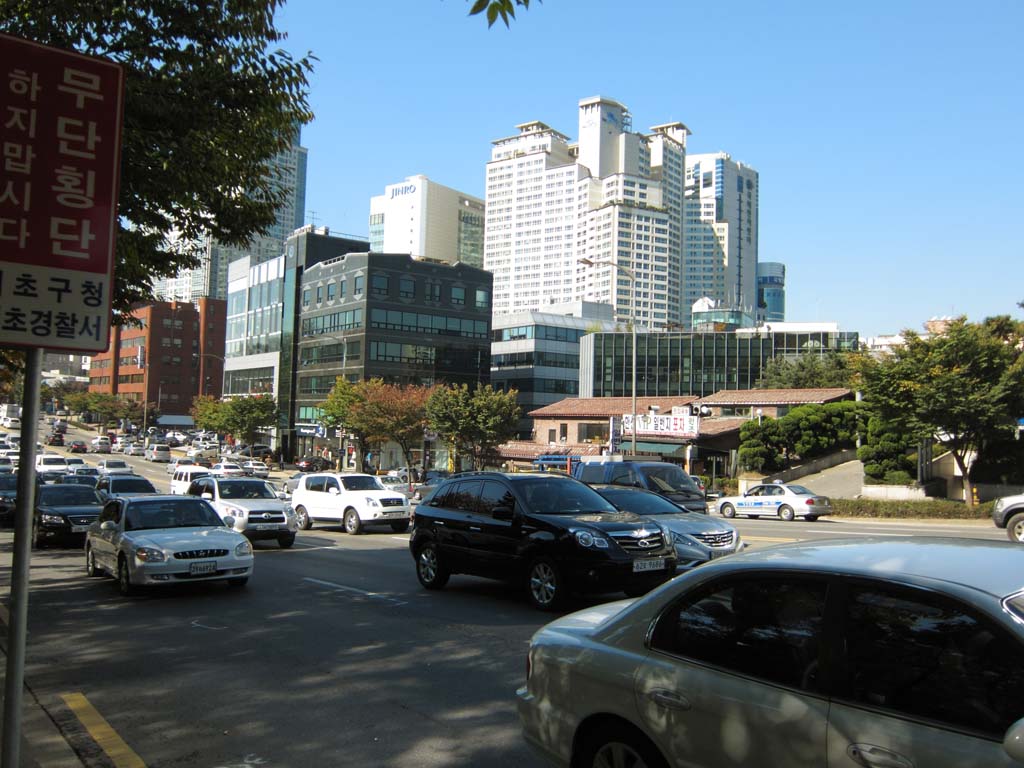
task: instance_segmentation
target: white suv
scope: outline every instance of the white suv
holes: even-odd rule
[[[283,549],[293,546],[296,534],[296,520],[291,508],[283,499],[284,494],[263,480],[252,478],[223,478],[208,476],[196,478],[184,493],[208,500],[223,520],[231,518],[233,529],[252,540],[275,539]]]
[[[334,523],[343,522],[346,532],[353,534],[361,533],[366,525],[389,525],[394,532],[408,531],[410,520],[410,504],[404,495],[384,489],[374,476],[366,474],[315,473],[301,476],[292,496],[292,503],[299,527],[305,530],[311,528],[314,520]]]

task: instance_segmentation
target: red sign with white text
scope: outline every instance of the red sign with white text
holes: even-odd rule
[[[0,34],[0,346],[40,347],[81,351],[105,351],[109,345],[124,86],[123,68],[111,62]]]

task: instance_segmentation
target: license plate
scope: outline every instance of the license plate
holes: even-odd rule
[[[390,513],[385,513],[387,517],[399,517],[403,518],[407,516],[406,512],[388,512]]]
[[[198,575],[215,573],[217,569],[217,565],[216,561],[202,561],[198,562],[194,562],[190,564],[190,575]]]
[[[665,558],[658,558],[656,559],[647,559],[634,561],[633,570],[636,572],[652,571],[663,570],[665,567]]]
[[[720,557],[731,554],[732,550],[720,550],[712,549],[710,554],[712,559]]]
[[[258,524],[252,527],[256,528],[254,529],[260,531],[273,529],[275,526],[271,524]]]
[[[70,528],[72,533],[83,533],[88,531],[89,525],[74,525]]]

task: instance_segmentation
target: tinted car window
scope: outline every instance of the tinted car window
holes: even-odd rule
[[[310,491],[321,492],[325,492],[325,486],[326,478],[320,475],[319,477],[306,478],[306,490]]]
[[[650,489],[662,492],[668,492],[684,490],[693,492],[698,490],[692,479],[678,466],[666,463],[662,465],[641,467],[640,470],[647,479]]]
[[[223,522],[213,509],[205,501],[182,497],[180,500],[163,500],[146,503],[133,504],[129,507],[125,530],[140,530],[164,528],[205,526],[223,526]]]
[[[688,513],[664,497],[656,494],[640,490],[621,488],[602,488],[597,491],[618,508],[624,510],[643,515],[656,515],[663,514],[682,515]]]
[[[619,464],[607,468],[608,474],[607,483],[632,486],[638,484],[629,466]]]
[[[495,481],[488,480],[484,482],[479,498],[478,511],[481,515],[490,516],[494,508],[499,507],[514,509],[515,497],[503,484]]]
[[[353,476],[342,478],[342,482],[346,490],[351,491],[378,491],[382,489],[373,476]]]
[[[5,474],[0,476],[0,491],[15,491],[17,487],[17,476],[12,474],[12,475]]]
[[[74,505],[85,505],[101,503],[101,499],[92,487],[77,485],[51,485],[37,488],[37,503],[41,505],[67,506]]]
[[[1006,729],[1024,714],[1024,653],[1019,643],[997,626],[961,605],[929,593],[878,586],[852,588],[847,603],[845,638],[848,656],[848,696],[857,702],[982,733],[1001,739]]]
[[[660,618],[651,646],[661,651],[715,665],[727,670],[781,684],[812,690],[816,682],[816,671],[827,585],[820,581],[799,579],[766,579],[760,576],[755,580],[733,580],[703,588]]]
[[[233,481],[221,481],[218,485],[221,499],[267,499],[276,498],[276,494],[268,484],[261,481],[235,480]]]
[[[584,464],[580,471],[580,479],[585,482],[590,483],[597,483],[604,482],[604,465],[600,464]]]
[[[156,488],[145,478],[137,477],[129,478],[110,478],[110,488],[113,493],[156,493]]]
[[[568,480],[560,476],[551,477],[532,477],[515,480],[515,487],[523,496],[530,512],[541,514],[577,514],[581,512],[616,512],[615,507],[584,483]]]

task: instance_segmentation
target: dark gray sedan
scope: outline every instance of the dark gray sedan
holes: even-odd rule
[[[733,554],[745,548],[746,544],[740,541],[740,533],[732,525],[700,513],[689,512],[663,496],[643,489],[616,485],[594,485],[594,489],[618,509],[653,518],[672,535],[678,559],[677,570],[687,570],[722,556]]]

